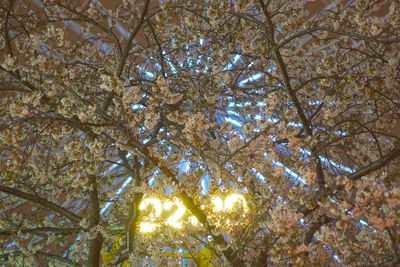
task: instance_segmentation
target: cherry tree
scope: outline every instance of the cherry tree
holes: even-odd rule
[[[184,256],[200,266],[335,265],[394,265],[399,263],[400,200],[399,175],[400,138],[395,129],[400,113],[399,71],[400,67],[400,9],[398,1],[337,1],[320,9],[315,1],[248,0],[244,1],[129,1],[113,2],[61,0],[31,1],[3,0],[1,4],[0,65],[1,120],[0,125],[0,208],[0,261],[16,265],[93,266],[112,264],[127,266],[183,264]]]

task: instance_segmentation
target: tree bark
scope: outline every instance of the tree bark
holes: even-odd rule
[[[89,208],[89,222],[90,230],[99,225],[100,220],[100,212],[98,194],[96,179],[96,175],[91,175],[89,178],[90,191]],[[95,238],[89,242],[89,246],[88,265],[90,267],[100,267],[101,250],[103,242],[103,237],[98,231]]]

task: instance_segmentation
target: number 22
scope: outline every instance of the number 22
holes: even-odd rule
[[[185,207],[181,201],[177,201],[173,202],[172,201],[168,201],[164,203],[164,208],[165,210],[169,210],[175,205],[179,206],[178,207],[174,214],[171,215],[167,220],[167,224],[174,228],[178,228],[176,229],[182,228],[182,223],[183,222],[179,221],[186,211],[186,209]]]

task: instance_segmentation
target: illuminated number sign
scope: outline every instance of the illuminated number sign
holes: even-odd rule
[[[167,200],[163,203],[158,198],[144,198],[139,207],[144,215],[143,221],[139,224],[139,231],[143,233],[149,233],[154,231],[159,226],[159,222],[162,221],[167,225],[175,229],[181,229],[183,226],[183,222],[187,221],[195,226],[198,225],[198,220],[193,216],[187,213],[186,208],[180,200],[176,199],[173,201]],[[232,211],[235,205],[238,204],[242,207],[245,215],[248,211],[247,203],[243,195],[239,194],[232,194],[227,196],[224,200],[220,197],[212,197],[213,211],[216,212]]]

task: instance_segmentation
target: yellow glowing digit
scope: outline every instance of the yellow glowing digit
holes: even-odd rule
[[[175,203],[171,201],[167,200],[169,201],[164,202],[163,206],[165,210],[170,210],[173,206]]]
[[[212,200],[212,202],[214,206],[214,211],[217,212],[222,211],[223,209],[223,202],[221,198],[219,197],[213,197]]]
[[[185,214],[186,210],[186,209],[182,202],[181,201],[171,202],[173,201],[168,201],[164,203],[164,209],[169,210],[175,205],[178,207],[174,214],[171,215],[167,220],[167,224],[174,228],[178,228],[176,229],[182,228],[182,222],[179,222],[180,218]]]
[[[245,198],[240,194],[230,194],[225,200],[224,206],[226,210],[232,210],[235,202],[239,202],[243,205],[245,213],[248,210]]]
[[[145,198],[141,203],[139,207],[141,211],[145,210],[149,205],[152,205],[153,209],[153,210],[149,215],[149,220],[153,220],[157,217],[161,215],[162,209],[162,205],[161,201],[155,198]],[[156,227],[158,225],[150,222],[141,222],[139,226],[139,230],[142,232],[153,232]]]

